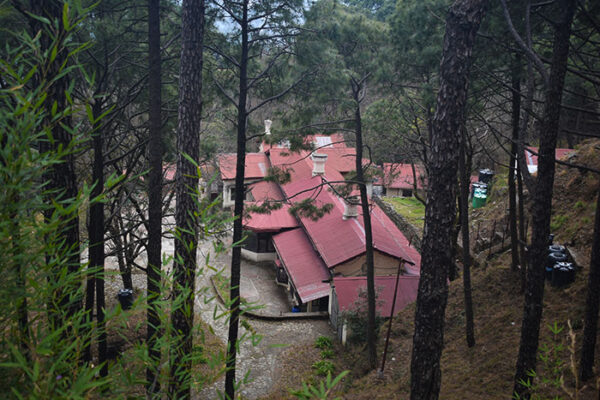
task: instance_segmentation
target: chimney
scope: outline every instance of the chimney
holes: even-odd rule
[[[271,134],[271,130],[272,121],[268,119],[266,120],[264,120],[265,128],[265,135],[269,135]]]
[[[371,198],[373,194],[373,180],[370,179],[366,181],[366,189],[368,198]]]
[[[312,176],[321,175],[325,174],[325,163],[328,157],[326,154],[313,153],[312,155],[313,167]]]
[[[346,220],[350,218],[354,218],[358,217],[358,206],[360,203],[359,197],[357,196],[351,196],[346,199],[344,199],[344,205],[343,220]]]

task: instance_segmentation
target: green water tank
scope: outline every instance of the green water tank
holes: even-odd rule
[[[474,209],[479,208],[485,206],[487,198],[487,185],[482,183],[479,183],[474,189],[473,199],[472,201],[472,205]]]

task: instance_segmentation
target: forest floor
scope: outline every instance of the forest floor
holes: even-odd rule
[[[444,335],[445,346],[441,360],[442,380],[440,399],[508,399],[512,390],[523,309],[523,296],[520,290],[519,276],[510,269],[510,251],[494,255],[486,266],[472,269],[472,279],[476,345],[470,349],[466,346],[463,283],[460,278],[450,283]],[[538,360],[537,392],[543,398],[575,398],[575,385],[571,357],[575,363],[579,362],[590,254],[598,179],[592,174],[557,166],[553,204],[552,230],[556,234],[555,243],[566,245],[577,254],[580,266],[574,283],[564,288],[556,288],[547,283],[545,289],[543,319],[541,327],[540,345],[556,351],[549,359],[559,363],[558,373],[554,374],[551,367]],[[408,399],[410,391],[410,366],[414,313],[414,304],[402,311],[394,318],[384,378],[379,380],[374,371],[366,371],[364,367],[366,363],[359,350],[350,348],[337,353],[336,364],[338,371],[349,369],[351,373],[341,386],[338,395],[345,399]],[[474,226],[480,218],[484,221],[505,214],[508,206],[504,189],[492,194],[489,204],[475,213]],[[600,169],[600,141],[585,142],[569,161]],[[593,379],[577,394],[579,399],[598,399],[598,381]],[[556,377],[564,380],[565,389],[542,383],[543,378],[552,379]],[[569,351],[570,340],[568,322],[572,325],[571,332],[575,334],[575,352]],[[556,322],[563,330],[556,336],[548,328]],[[600,359],[600,346],[596,346],[596,360]],[[383,350],[383,338],[380,338],[379,351]]]

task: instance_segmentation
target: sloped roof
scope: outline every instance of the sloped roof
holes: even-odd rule
[[[245,160],[245,179],[252,179],[263,178],[267,175],[269,166],[269,161],[265,153],[247,153]],[[222,180],[230,180],[235,179],[236,173],[236,162],[237,158],[236,154],[228,153],[219,155],[218,160]]]
[[[289,204],[285,204],[279,209],[270,211],[268,214],[253,212],[244,217],[243,224],[245,228],[250,229],[255,232],[277,232],[283,229],[290,228],[294,228],[299,226],[296,218],[289,213]]]
[[[306,303],[313,300],[324,297],[329,295],[330,287],[329,283],[324,281],[328,281],[330,277],[328,270],[314,250],[309,240],[301,229],[294,229],[273,236],[273,241],[282,262],[302,302]]]
[[[384,163],[383,167],[384,169],[384,186],[388,188],[397,189],[414,189],[414,184],[413,173],[411,164],[395,163]],[[415,165],[415,173],[417,177],[417,189],[423,189],[424,179],[424,171],[422,166]]]
[[[260,182],[253,183],[249,185],[249,190],[250,190],[255,201],[274,200],[283,200],[283,196],[279,187],[276,183],[268,181],[258,181]]]
[[[346,311],[350,310],[358,299],[361,290],[366,291],[366,277],[334,277],[333,281],[340,311]],[[375,285],[377,296],[377,312],[383,317],[389,317],[391,312],[392,305],[396,280],[396,276],[375,276]],[[396,314],[408,305],[416,300],[418,291],[419,277],[413,276],[401,275],[399,278],[394,313]]]
[[[341,174],[330,164],[328,159],[325,165],[325,176],[312,176],[312,162],[307,152],[297,154],[271,149],[270,158],[273,165],[288,169],[292,178],[290,183],[282,185],[283,193],[294,202],[309,198],[315,199],[315,205],[321,207],[327,204],[334,204],[332,210],[316,221],[306,217],[299,218],[313,244],[327,266],[331,268],[365,252],[365,234],[362,217],[343,220],[344,201],[331,192],[328,182],[340,182],[344,180]],[[420,265],[405,251],[403,244],[408,246],[408,242],[404,236],[376,204],[371,204],[372,212],[372,220],[373,242],[374,248],[394,257],[405,260],[410,263]]]

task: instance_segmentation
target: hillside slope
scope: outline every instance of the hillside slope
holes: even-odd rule
[[[465,345],[463,287],[461,278],[450,283],[445,330],[445,347],[442,359],[442,379],[440,399],[506,399],[510,397],[519,341],[523,305],[518,276],[510,271],[510,253],[506,252],[493,258],[486,267],[473,269],[473,297],[475,309],[475,326],[476,346],[470,349]],[[570,353],[567,349],[568,336],[567,321],[571,321],[576,338],[576,349],[580,349],[593,220],[595,209],[595,198],[598,188],[598,178],[591,173],[582,173],[575,169],[557,166],[552,227],[557,236],[555,242],[566,244],[578,254],[582,268],[577,274],[575,283],[564,289],[558,289],[546,284],[541,342],[555,347],[561,343],[564,347],[553,360],[563,360],[561,370],[568,390],[572,390],[575,381],[569,370]],[[360,363],[352,350],[342,352],[339,362],[340,366],[353,370],[353,378],[347,379],[346,386],[341,395],[347,399],[405,399],[409,397],[410,365],[414,312],[414,307],[409,307],[401,312],[394,320],[384,379],[377,379],[375,371],[360,377]],[[569,161],[600,169],[600,141],[590,141],[583,144]],[[485,212],[478,213],[479,218],[506,213],[507,201],[505,197],[497,195],[498,199],[485,207]],[[549,397],[556,395],[569,398],[562,390],[544,386],[539,389],[539,393]],[[595,383],[591,382],[580,394],[580,399],[597,398]],[[547,327],[555,322],[564,328],[559,335],[554,336]],[[540,376],[551,378],[551,373],[538,362]],[[575,360],[579,361],[579,354],[575,354]],[[383,339],[379,348],[383,350]],[[600,361],[598,349],[596,359]]]

